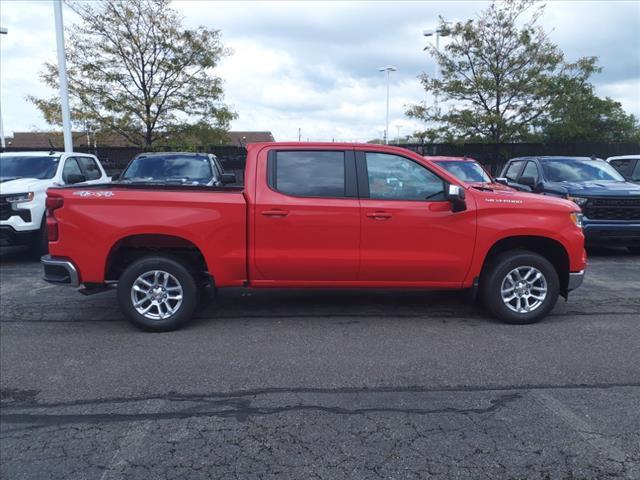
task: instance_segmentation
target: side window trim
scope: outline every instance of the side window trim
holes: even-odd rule
[[[338,199],[358,199],[358,191],[356,169],[355,157],[353,149],[346,150],[338,149],[289,149],[275,150],[269,150],[267,157],[267,183],[270,189],[280,194],[295,198],[315,198]],[[344,179],[345,183],[343,196],[333,196],[295,195],[278,190],[277,185],[277,152],[340,152],[344,154]]]
[[[449,201],[444,198],[446,181],[438,174],[419,162],[404,155],[396,153],[390,153],[382,151],[372,150],[359,150],[356,152],[357,158],[358,185],[360,189],[360,198],[370,199],[368,169],[366,159],[366,154],[370,153],[392,155],[402,158],[413,163],[429,172],[442,181],[443,191],[443,199],[438,199],[412,200],[387,198],[383,201],[397,201],[434,202],[444,202]],[[366,196],[363,196],[363,192],[366,192]]]

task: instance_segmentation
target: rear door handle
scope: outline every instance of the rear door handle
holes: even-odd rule
[[[370,212],[366,214],[367,217],[378,220],[384,220],[388,219],[392,217],[392,214],[387,212],[379,211],[375,211],[377,212]]]
[[[274,209],[272,210],[266,210],[261,212],[261,214],[265,216],[278,217],[284,217],[288,215],[290,211],[278,209]]]

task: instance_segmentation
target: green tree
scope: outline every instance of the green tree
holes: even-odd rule
[[[67,30],[66,48],[71,106],[74,124],[105,132],[115,132],[135,145],[149,147],[173,132],[183,131],[190,125],[208,125],[212,130],[225,131],[235,115],[222,101],[223,95],[222,80],[213,73],[222,57],[231,53],[221,44],[220,31],[201,27],[190,30],[182,27],[182,17],[170,7],[170,0],[101,0],[97,2],[67,2],[81,20]],[[62,124],[58,98],[41,98],[29,97],[39,108],[50,124]],[[58,89],[57,64],[46,63],[42,78],[48,86]]]
[[[428,136],[446,140],[488,141],[497,145],[506,142],[520,140],[530,135],[532,127],[548,113],[550,106],[562,92],[558,85],[574,79],[586,80],[597,69],[595,57],[580,59],[573,63],[566,62],[560,49],[552,43],[538,23],[545,6],[535,6],[531,0],[507,0],[493,3],[474,20],[450,24],[441,18],[439,29],[448,33],[448,44],[438,52],[432,45],[427,50],[435,58],[441,73],[439,78],[424,74],[419,77],[425,90],[448,102],[450,108],[437,110],[425,103],[409,106],[407,112],[408,116],[435,123]]]
[[[640,129],[636,118],[632,115],[625,112],[620,103],[608,98],[601,98],[595,95],[593,85],[587,82],[581,82],[573,81],[566,85],[562,93],[550,105],[548,114],[539,121],[536,128],[537,137],[544,141],[563,142],[579,141],[602,142],[617,142],[638,140]]]

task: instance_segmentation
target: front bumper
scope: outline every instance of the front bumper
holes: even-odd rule
[[[0,225],[0,246],[6,246],[27,245],[31,243],[38,232],[37,230],[31,230],[21,231],[16,229],[9,225]]]
[[[46,255],[41,258],[44,270],[44,280],[51,283],[67,285],[75,287],[79,287],[79,276],[78,271],[72,262],[64,259],[53,257],[50,255]]]
[[[583,228],[585,239],[585,243],[590,245],[599,244],[630,246],[640,246],[640,223],[602,222],[592,221],[585,218]]]
[[[585,274],[584,270],[577,272],[569,272],[569,280],[568,284],[567,291],[572,291],[580,287],[583,282]]]

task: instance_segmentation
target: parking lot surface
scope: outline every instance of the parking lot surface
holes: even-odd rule
[[[315,478],[338,479],[472,478],[545,479],[640,478],[640,258],[615,249],[591,252],[585,285],[557,305],[551,316],[536,325],[513,326],[496,323],[463,293],[388,291],[220,291],[217,300],[201,308],[197,319],[181,331],[161,334],[142,333],[128,324],[117,310],[114,291],[85,298],[72,290],[49,285],[41,280],[41,266],[20,249],[0,249],[0,477],[9,479],[58,478],[106,479],[127,478]]]

